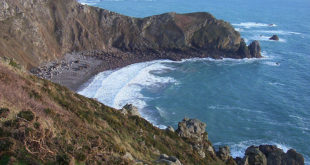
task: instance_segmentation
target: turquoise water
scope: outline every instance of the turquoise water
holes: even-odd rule
[[[248,145],[275,144],[285,150],[293,148],[305,155],[307,165],[310,160],[310,45],[310,0],[255,0],[251,1],[233,0],[126,0],[92,1],[84,2],[130,16],[143,17],[173,11],[180,13],[203,11],[208,11],[218,18],[232,23],[234,27],[238,30],[248,43],[259,39],[265,59],[253,59],[237,60],[227,59],[223,60],[199,59],[186,60],[179,62],[164,60],[135,64],[116,70],[100,73],[87,83],[80,93],[89,97],[93,97],[104,103],[117,108],[121,107],[126,103],[132,103],[137,106],[144,117],[160,128],[170,125],[176,128],[179,121],[184,117],[197,118],[207,123],[207,131],[212,142],[216,145],[230,145],[233,156],[241,156]],[[274,34],[280,36],[280,41],[269,41],[268,38]]]

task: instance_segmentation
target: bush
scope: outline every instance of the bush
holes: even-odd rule
[[[14,59],[10,59],[9,64],[9,65],[18,69],[21,69],[20,65],[17,63],[16,63]]]
[[[52,110],[48,108],[44,109],[44,112],[47,114],[51,114],[52,112]]]
[[[0,108],[0,118],[6,118],[7,117],[9,113],[9,109],[7,108]]]
[[[34,124],[34,128],[39,129],[40,127],[40,123],[39,122],[35,122]]]
[[[79,152],[75,154],[75,158],[79,161],[84,161],[86,159],[86,155],[84,153],[80,152]]]
[[[66,154],[60,154],[62,155],[58,155],[56,156],[57,164],[62,165],[69,165],[70,161],[70,159],[68,155]]]
[[[8,139],[2,139],[0,142],[0,151],[9,151],[13,145],[14,143]]]
[[[34,115],[32,111],[26,110],[28,111],[21,111],[20,114],[19,112],[17,116],[24,119],[28,121],[32,121],[34,119]]]

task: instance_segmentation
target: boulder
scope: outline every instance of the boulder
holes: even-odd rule
[[[141,117],[140,112],[139,114],[138,108],[134,106],[131,104],[127,104],[121,109],[121,113],[126,114],[124,115],[128,114],[132,116],[137,116]]]
[[[166,129],[166,130],[171,132],[175,132],[174,128],[172,126],[168,126]]]
[[[128,152],[127,151],[123,157],[124,159],[132,161],[134,160],[133,156]]]
[[[279,39],[280,38],[276,35],[274,35],[268,39],[273,40],[278,41]]]
[[[165,154],[161,154],[160,157],[156,162],[157,164],[161,164],[176,165],[182,165],[182,163],[177,158],[173,156],[169,156]]]

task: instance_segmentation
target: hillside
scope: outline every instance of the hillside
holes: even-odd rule
[[[38,0],[34,1],[30,0],[0,0],[0,56],[12,57],[28,69],[39,66],[42,63],[61,58],[64,54],[74,52],[100,50],[98,56],[106,56],[108,53],[117,56],[122,56],[122,52],[138,52],[147,56],[149,53],[156,53],[158,58],[166,58],[177,59],[174,54],[188,54],[188,57],[197,56],[219,58],[225,57],[238,58],[249,58],[253,57],[257,58],[261,57],[259,45],[255,44],[251,46],[247,47],[237,31],[228,23],[222,20],[218,20],[208,13],[194,13],[184,14],[170,13],[144,18],[134,18],[122,15],[103,9],[82,5],[73,0]]]
[[[179,137],[176,133],[159,129],[153,126],[145,120],[137,116],[124,115],[121,112],[100,103],[95,100],[86,98],[71,91],[64,87],[28,74],[26,72],[16,68],[17,64],[11,61],[5,63],[1,62],[0,67],[0,140],[0,146],[1,150],[0,155],[2,163],[9,161],[27,164],[41,164],[52,163],[67,164],[71,162],[91,164],[132,164],[139,161],[150,164],[154,164],[159,158],[160,154],[166,154],[170,156],[176,156],[183,164],[199,164],[202,162],[213,164],[224,164],[215,155],[204,147],[205,156],[203,159],[191,145],[193,140]],[[202,146],[210,146],[211,143],[205,138]],[[126,158],[130,154],[135,159]]]

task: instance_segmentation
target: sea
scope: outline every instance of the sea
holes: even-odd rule
[[[121,68],[100,73],[88,81],[78,92],[88,97],[95,98],[105,104],[119,109],[127,103],[137,106],[143,117],[154,125],[163,129],[170,125],[176,128],[178,124],[184,117],[196,118],[208,124],[206,130],[212,143],[216,146],[229,145],[233,157],[242,157],[246,148],[251,145],[270,144],[276,145],[285,151],[292,148],[304,155],[306,164],[310,165],[310,0],[253,0],[249,1],[241,0],[80,0],[81,3],[99,7],[133,17],[143,17],[170,12],[184,13],[195,12],[209,12],[217,18],[230,22],[242,36],[248,44],[254,40],[260,41],[263,59],[230,59],[216,60],[208,58],[200,59],[191,59],[174,62],[169,60],[159,60],[134,64]],[[280,40],[275,42],[268,39],[273,35],[278,35]]]

